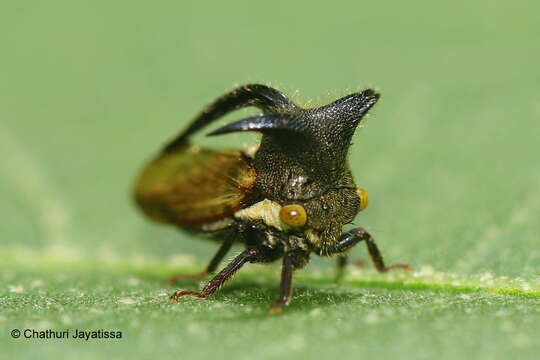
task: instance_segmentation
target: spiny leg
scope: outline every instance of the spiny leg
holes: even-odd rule
[[[185,296],[194,296],[200,298],[207,298],[217,290],[241,268],[245,263],[255,261],[263,254],[263,250],[260,248],[250,248],[245,250],[234,258],[231,262],[207,283],[201,292],[187,291],[176,291],[170,298],[171,301],[178,301],[179,298]]]
[[[167,280],[167,284],[172,285],[180,281],[185,280],[197,280],[202,278],[208,274],[214,273],[217,268],[222,260],[230,249],[233,243],[233,239],[226,239],[221,245],[218,251],[211,260],[206,269],[198,273],[192,274],[180,274],[173,276]]]
[[[376,268],[380,272],[386,272],[392,269],[399,268],[403,269],[407,271],[412,271],[412,267],[408,264],[400,263],[389,266],[385,265],[382,255],[372,236],[363,228],[359,227],[351,230],[343,234],[336,245],[335,252],[340,253],[344,252],[348,250],[359,242],[361,241],[365,241],[370,256]]]

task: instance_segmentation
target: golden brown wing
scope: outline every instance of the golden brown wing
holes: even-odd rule
[[[205,149],[187,144],[183,144],[161,154],[144,169],[136,185],[135,196],[137,202],[148,216],[157,221],[173,224],[192,229],[204,224],[229,216],[244,206],[256,180],[256,173],[254,169],[238,150],[215,150]]]

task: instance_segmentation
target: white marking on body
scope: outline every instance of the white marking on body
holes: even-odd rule
[[[238,211],[233,215],[237,218],[243,220],[259,220],[263,221],[267,225],[273,227],[279,230],[287,230],[289,227],[280,220],[279,211],[280,213],[281,206],[277,203],[267,199],[265,199],[251,206]]]
[[[256,153],[258,150],[260,145],[258,144],[254,144],[245,148],[243,152],[249,157],[253,159],[254,158]]]
[[[265,224],[281,231],[286,231],[292,228],[281,221],[279,214],[281,207],[278,203],[267,199],[265,199],[251,206],[238,211],[234,215],[235,218],[243,220],[260,220]],[[319,233],[312,229],[308,228],[303,232],[309,243],[316,245],[321,242],[319,235]]]

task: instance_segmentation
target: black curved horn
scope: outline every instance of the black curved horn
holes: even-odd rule
[[[169,150],[186,141],[191,135],[220,117],[225,115],[230,112],[244,107],[253,106],[258,108],[265,112],[270,112],[277,111],[284,108],[293,108],[294,104],[282,93],[277,90],[265,85],[257,84],[251,84],[239,87],[225,94],[212,103],[198,115],[188,128],[181,133],[165,147],[164,151]]]
[[[208,136],[212,136],[225,134],[235,132],[256,131],[254,132],[268,133],[278,131],[287,131],[301,133],[305,127],[303,123],[296,121],[292,118],[285,115],[262,114],[260,115],[246,118],[226,125],[206,135]]]

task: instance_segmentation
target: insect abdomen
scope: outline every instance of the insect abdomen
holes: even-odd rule
[[[181,144],[173,149],[163,152],[146,167],[141,174],[136,184],[135,191],[135,199],[144,212],[155,221],[173,224],[190,229],[195,229],[205,224],[231,215],[236,211],[242,208],[254,185],[256,177],[255,170],[239,150],[215,150],[205,149],[187,144]]]

